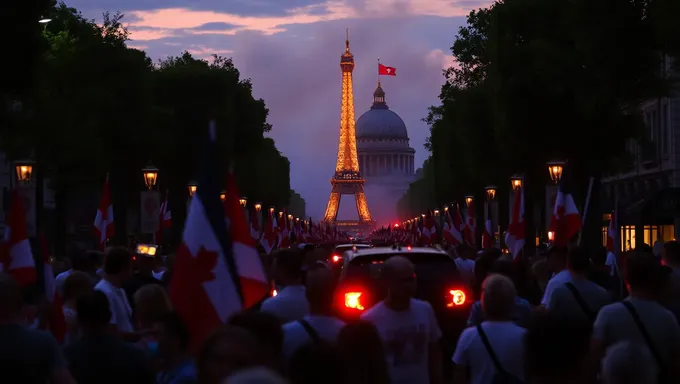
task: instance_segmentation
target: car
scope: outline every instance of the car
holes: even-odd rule
[[[355,249],[363,249],[373,247],[369,244],[361,243],[354,243],[350,244],[342,244],[335,246],[328,261],[333,266],[338,268],[342,266],[343,256],[345,252]]]
[[[445,355],[450,357],[460,334],[466,327],[470,309],[474,301],[472,290],[463,280],[452,257],[446,252],[437,248],[392,246],[394,247],[364,247],[346,251],[342,259],[342,266],[336,289],[334,306],[339,317],[350,322],[377,303],[386,297],[386,288],[381,277],[384,262],[390,257],[401,256],[408,258],[414,265],[417,279],[416,299],[424,300],[431,304],[443,334],[442,340]]]

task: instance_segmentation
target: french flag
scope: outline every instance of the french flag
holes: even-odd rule
[[[261,220],[262,216],[260,210],[259,212],[254,206],[250,214],[250,233],[252,238],[256,241],[260,240],[261,232],[260,234],[261,226]]]
[[[526,230],[525,232],[524,209],[524,201],[523,188],[521,188],[515,192],[515,197],[513,203],[509,225],[505,238],[505,242],[514,260],[517,260],[521,254],[525,244]]]
[[[163,236],[166,230],[172,227],[172,215],[171,210],[169,204],[169,192],[166,190],[165,198],[160,207],[159,214],[159,225],[158,229],[155,234],[156,238],[155,240],[156,244],[163,245]]]
[[[461,214],[459,208],[457,204],[456,204],[445,211],[445,221],[444,225],[443,234],[447,244],[455,246],[462,244],[463,240],[461,229],[463,222]],[[452,218],[450,210],[454,210]]]
[[[45,236],[41,233],[40,237],[42,254],[43,268],[43,281],[45,296],[51,307],[49,314],[49,329],[60,344],[63,343],[67,331],[67,327],[62,307],[63,302],[56,288],[56,281],[51,261],[51,257]]]
[[[177,311],[187,324],[191,334],[190,350],[196,353],[211,332],[224,323],[233,314],[247,307],[260,290],[259,285],[263,286],[263,299],[269,289],[264,276],[264,271],[259,257],[254,249],[254,241],[250,236],[234,185],[230,183],[230,190],[227,194],[227,200],[236,203],[236,209],[229,204],[229,227],[225,218],[225,208],[220,200],[220,183],[217,170],[213,168],[218,162],[215,122],[211,122],[209,128],[209,140],[203,153],[204,158],[201,170],[200,187],[190,203],[181,244],[176,255],[174,272],[169,288],[170,297]]]
[[[98,249],[103,251],[106,246],[106,241],[115,235],[115,228],[114,223],[113,208],[110,195],[110,189],[109,178],[107,174],[105,181],[99,206],[94,222],[94,233],[98,241]]]
[[[570,241],[580,230],[582,226],[582,220],[572,195],[568,174],[569,169],[565,167],[558,189],[551,221],[550,230],[554,232],[554,245],[562,247],[566,246]]]
[[[22,287],[36,282],[37,278],[36,273],[35,263],[27,234],[26,214],[24,208],[23,199],[16,188],[12,191],[9,211],[7,215],[7,222],[4,234],[4,240],[0,252],[0,272],[6,272],[13,276]]]
[[[263,233],[260,239],[260,243],[264,249],[267,254],[270,254],[272,250],[276,248],[280,241],[279,237],[280,235],[277,226],[277,222],[275,217],[276,213],[270,210],[268,214],[268,222],[266,222],[264,228]]]

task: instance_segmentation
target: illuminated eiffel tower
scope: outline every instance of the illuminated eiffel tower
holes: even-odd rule
[[[349,37],[347,32],[346,47],[345,51],[341,56],[340,65],[342,73],[342,90],[340,132],[338,151],[335,173],[330,181],[332,188],[324,219],[327,224],[336,225],[339,230],[368,230],[374,226],[364,192],[364,185],[365,181],[361,176],[358,163],[355,124],[352,73],[355,65],[353,56],[349,47]],[[338,211],[342,195],[354,195],[358,214],[358,220],[341,221],[337,220]]]

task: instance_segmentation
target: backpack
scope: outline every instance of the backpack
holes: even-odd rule
[[[492,384],[525,384],[521,380],[512,375],[505,370],[502,366],[491,346],[487,336],[479,323],[476,328],[481,339],[484,345],[487,352],[493,363],[496,371],[492,380]]]

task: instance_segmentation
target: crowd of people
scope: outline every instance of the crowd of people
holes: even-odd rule
[[[256,307],[234,315],[195,350],[190,349],[190,332],[183,318],[175,312],[166,290],[172,275],[172,257],[137,255],[123,247],[109,247],[104,253],[77,251],[69,259],[69,267],[56,276],[56,287],[62,298],[68,334],[59,343],[45,328],[49,317],[34,298],[8,274],[0,274],[0,366],[4,383],[98,383],[219,384],[258,383],[399,384],[596,383],[615,384],[678,383],[680,362],[680,242],[666,242],[658,258],[648,246],[626,253],[617,262],[609,263],[606,249],[591,255],[577,245],[570,248],[548,247],[519,262],[493,248],[478,253],[464,245],[450,250],[460,273],[478,300],[471,305],[467,327],[460,335],[453,356],[442,356],[440,325],[430,303],[413,298],[418,280],[410,260],[397,255],[386,260],[382,276],[388,289],[386,297],[354,322],[343,321],[336,311],[334,299],[336,276],[325,261],[330,253],[314,247],[280,249],[264,259],[277,292]]]

